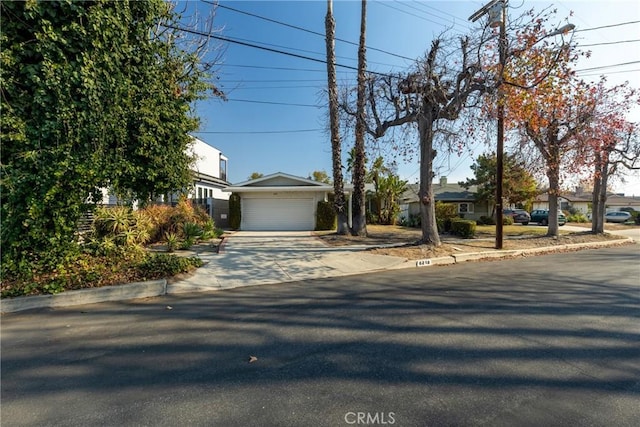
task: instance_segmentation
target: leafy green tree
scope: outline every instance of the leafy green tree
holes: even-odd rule
[[[93,206],[90,199],[104,187],[112,187],[118,194],[144,201],[157,195],[186,189],[191,183],[188,133],[197,129],[198,121],[191,111],[191,103],[202,96],[208,86],[206,67],[202,67],[197,52],[185,50],[178,32],[167,27],[181,19],[169,3],[161,0],[80,2],[62,0],[45,2],[1,2],[2,22],[0,35],[1,133],[3,147],[1,155],[2,179],[2,261],[25,270],[37,259],[50,266],[78,251],[75,236],[77,219]]]
[[[313,171],[309,179],[311,179],[318,182],[326,184],[332,184],[331,179],[328,175],[326,171],[322,170],[318,170],[320,171]]]
[[[249,180],[252,180],[261,178],[265,175],[263,174],[258,172],[254,172],[249,176]]]
[[[505,201],[509,204],[518,204],[525,205],[537,196],[537,183],[532,175],[514,155],[506,154],[503,159],[504,164],[503,185],[503,196]],[[471,167],[474,173],[474,178],[469,178],[463,182],[459,182],[460,185],[468,189],[472,186],[477,186],[476,195],[476,201],[484,201],[494,205],[495,210],[496,178],[497,161],[495,152],[490,154],[483,154],[479,156]]]

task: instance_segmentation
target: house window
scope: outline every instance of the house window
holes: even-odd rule
[[[458,206],[458,213],[463,214],[469,213],[473,213],[474,212],[473,207],[473,203],[459,203]]]
[[[212,198],[213,198],[213,190],[211,189],[209,189],[209,197]]]
[[[219,178],[225,181],[227,180],[227,160],[222,158],[220,158],[220,176]]]
[[[198,197],[196,198],[201,199],[202,199],[203,195],[202,197],[202,187],[198,187],[197,190]]]

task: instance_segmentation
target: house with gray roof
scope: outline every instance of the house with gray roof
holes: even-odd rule
[[[475,199],[475,193],[477,188],[474,185],[467,189],[455,183],[448,183],[446,177],[441,177],[438,183],[433,183],[434,200],[456,205],[458,215],[463,218],[476,220],[483,216],[490,216],[493,207],[484,201],[480,202]],[[406,220],[413,216],[420,215],[419,184],[410,184],[400,200],[400,207],[401,209],[400,218]]]

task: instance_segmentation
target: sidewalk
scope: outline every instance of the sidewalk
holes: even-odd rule
[[[169,294],[208,292],[247,286],[263,285],[360,274],[384,270],[427,267],[452,264],[474,260],[503,258],[571,249],[606,247],[632,241],[631,237],[623,237],[619,240],[514,250],[463,252],[449,256],[420,260],[410,260],[401,257],[372,254],[364,250],[375,246],[362,245],[334,247],[328,246],[309,232],[236,232],[224,240],[220,253],[205,251],[196,253],[206,264],[187,277],[101,288],[65,292],[60,294],[13,298],[1,300],[1,312],[6,313],[36,308],[69,306],[119,300],[127,300]]]

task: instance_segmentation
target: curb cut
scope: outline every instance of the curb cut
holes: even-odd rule
[[[167,279],[160,279],[158,280],[131,283],[123,285],[109,286],[104,287],[66,291],[59,294],[49,295],[42,295],[19,297],[8,299],[2,299],[0,302],[0,311],[2,314],[38,308],[53,308],[113,301],[117,301],[165,295],[167,291]]]

